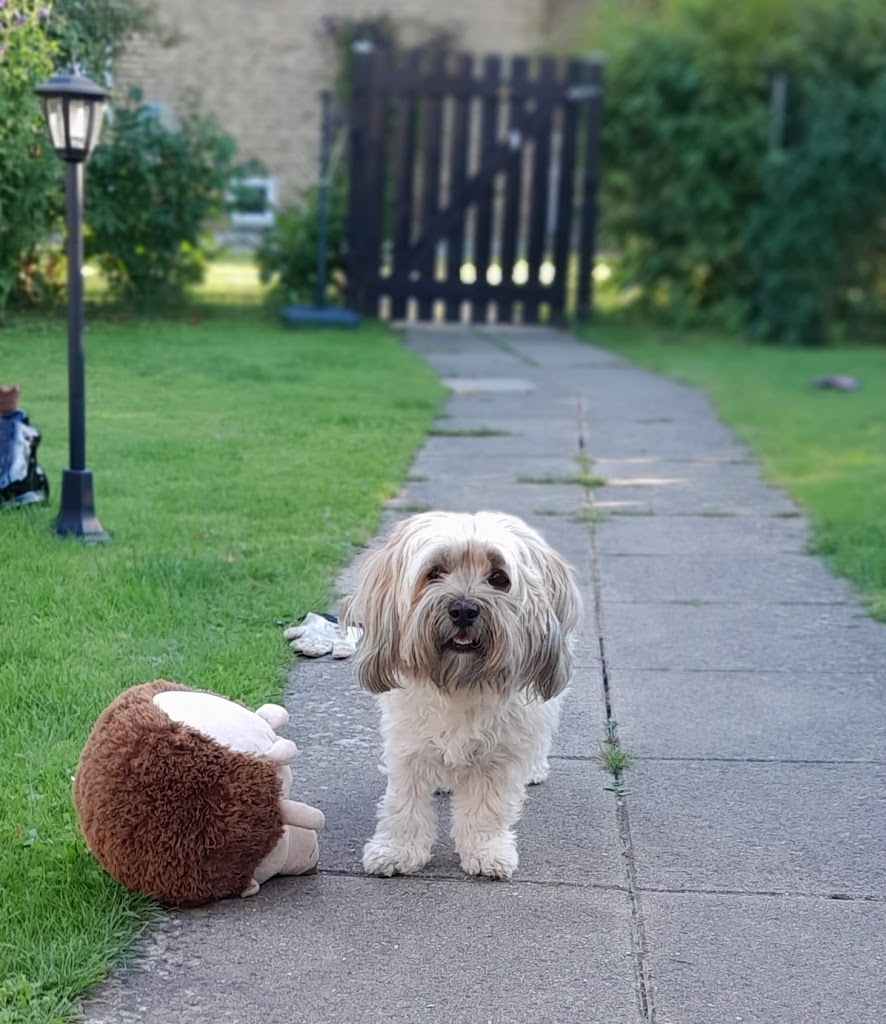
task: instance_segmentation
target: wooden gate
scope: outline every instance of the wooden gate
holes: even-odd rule
[[[396,63],[388,52],[355,53],[350,129],[350,191],[348,215],[348,302],[356,310],[393,319],[561,323],[570,312],[586,318],[591,308],[602,95],[602,64],[594,61],[487,57],[480,61],[468,54],[412,52]]]

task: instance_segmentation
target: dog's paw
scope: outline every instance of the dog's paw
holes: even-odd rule
[[[527,781],[529,785],[537,785],[547,780],[550,774],[550,763],[546,760],[540,763],[535,764],[531,767],[529,776]]]
[[[518,866],[518,854],[515,841],[510,837],[502,837],[482,842],[460,852],[460,861],[462,869],[468,874],[485,876],[500,879],[510,879]]]
[[[411,874],[417,872],[431,860],[431,848],[415,842],[398,842],[385,838],[374,837],[367,842],[364,848],[362,861],[364,870],[367,874],[389,877],[395,874]]]

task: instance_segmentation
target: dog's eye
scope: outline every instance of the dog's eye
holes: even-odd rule
[[[443,570],[438,566],[433,566],[428,570],[426,579],[429,581],[440,579],[443,574]]]
[[[510,579],[504,571],[500,570],[496,570],[488,577],[488,582],[493,588],[504,591],[509,589],[510,585]]]

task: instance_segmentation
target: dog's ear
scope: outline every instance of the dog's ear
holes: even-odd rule
[[[397,613],[396,590],[398,575],[395,571],[395,561],[391,556],[388,544],[368,555],[359,573],[355,591],[341,603],[339,617],[343,627],[360,626],[364,630],[354,657],[355,671],[362,687],[372,694],[381,694],[399,686],[396,676],[396,653],[399,647],[399,618]]]
[[[582,610],[582,602],[576,583],[573,569],[555,550],[548,548],[545,559],[545,577],[551,605],[565,636],[571,635],[575,630],[579,622]]]
[[[564,690],[571,677],[573,665],[571,638],[579,622],[582,609],[581,599],[576,583],[573,569],[555,550],[545,543],[540,549],[536,546],[535,553],[541,557],[541,568],[548,605],[547,629],[543,638],[533,645],[527,677],[530,690],[545,702]]]
[[[550,700],[565,689],[572,675],[573,659],[569,638],[561,627],[558,617],[551,611],[548,615],[547,630],[539,642],[532,645],[529,652],[525,672],[529,692],[543,701]]]

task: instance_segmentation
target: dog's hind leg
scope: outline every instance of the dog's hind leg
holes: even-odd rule
[[[538,718],[538,725],[532,736],[530,754],[529,769],[526,781],[531,785],[536,785],[546,780],[550,773],[550,764],[548,759],[554,736],[558,727],[563,694],[538,706],[537,710]]]

